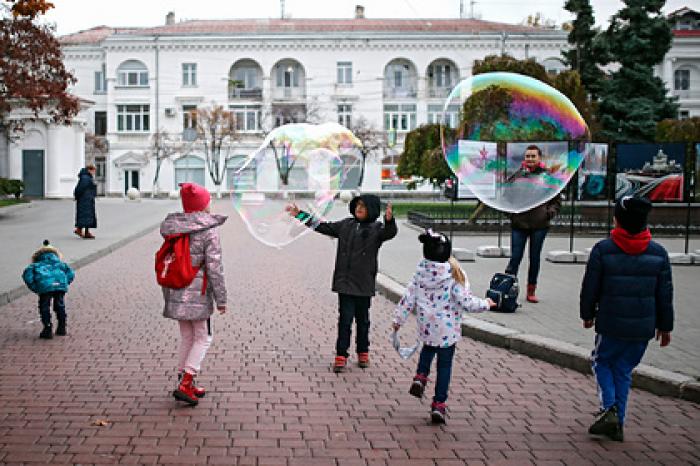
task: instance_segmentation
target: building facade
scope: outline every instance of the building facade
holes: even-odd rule
[[[437,122],[450,89],[460,80],[470,76],[473,60],[504,52],[519,58],[532,57],[554,72],[564,68],[559,55],[566,42],[566,33],[469,19],[449,20],[379,20],[362,18],[330,20],[284,19],[203,21],[176,22],[171,13],[163,26],[144,29],[117,29],[99,27],[61,38],[67,67],[73,70],[79,80],[71,92],[94,101],[94,106],[80,115],[88,122],[88,130],[107,141],[108,150],[95,156],[104,195],[122,195],[132,186],[147,194],[152,190],[156,163],[150,154],[154,132],[161,130],[177,137],[181,150],[162,163],[158,182],[161,192],[175,190],[179,182],[190,180],[215,189],[205,164],[205,156],[197,143],[186,144],[192,137],[192,110],[217,104],[233,111],[240,139],[232,146],[231,156],[225,163],[226,176],[221,189],[227,191],[256,183],[254,172],[244,180],[234,180],[236,170],[248,154],[254,151],[271,128],[285,123],[337,121],[350,128],[361,118],[377,131],[387,134],[396,142],[368,160],[362,189],[370,192],[404,187],[395,174],[404,134],[423,123]]]
[[[678,118],[682,119],[694,117],[700,117],[700,12],[687,8],[682,8],[670,14],[669,18],[673,25],[673,40],[672,47],[662,62],[657,68],[657,75],[663,79],[672,95],[678,98],[679,110]]]

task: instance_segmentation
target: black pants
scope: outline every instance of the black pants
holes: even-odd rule
[[[53,299],[53,309],[56,314],[58,322],[65,322],[66,316],[64,298],[65,292],[61,291],[45,293],[39,295],[39,309],[42,325],[47,326],[51,324],[51,313],[50,315],[51,302]]]
[[[339,306],[338,337],[336,345],[336,355],[341,356],[348,357],[348,350],[350,346],[353,319],[357,321],[356,344],[356,353],[363,353],[369,351],[369,329],[370,325],[369,312],[371,297],[354,296],[343,294],[339,294]]]

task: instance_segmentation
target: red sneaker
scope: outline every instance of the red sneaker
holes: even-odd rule
[[[358,353],[358,364],[360,368],[365,368],[369,367],[369,355],[368,351],[363,353]]]
[[[347,363],[347,358],[342,356],[336,356],[333,366],[333,371],[337,373],[345,371]]]
[[[173,397],[179,401],[183,401],[187,403],[192,406],[196,406],[198,403],[198,399],[194,391],[193,380],[193,375],[187,372],[185,372],[180,383],[179,384],[177,389],[173,393]]]
[[[206,394],[206,390],[202,387],[197,386],[196,387],[194,377],[193,380],[193,390],[197,398],[204,398]],[[183,376],[183,372],[178,373],[178,381],[181,381]]]

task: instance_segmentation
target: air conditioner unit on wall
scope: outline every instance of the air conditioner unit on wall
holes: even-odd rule
[[[173,107],[166,107],[165,110],[165,115],[169,117],[173,117],[176,116],[176,109]]]

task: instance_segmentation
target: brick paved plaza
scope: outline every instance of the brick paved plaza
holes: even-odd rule
[[[4,464],[37,463],[63,464],[140,463],[327,465],[576,464],[700,464],[700,407],[693,403],[632,390],[624,444],[592,440],[585,432],[597,408],[593,378],[467,339],[458,346],[449,401],[450,413],[447,426],[435,427],[428,424],[428,401],[420,402],[407,393],[417,359],[402,361],[388,344],[389,322],[394,305],[378,296],[372,306],[372,366],[364,371],[355,366],[340,376],[329,371],[334,349],[337,297],[329,291],[335,243],[317,235],[309,235],[279,251],[262,246],[251,237],[225,202],[216,207],[232,216],[222,229],[225,266],[230,299],[228,314],[213,317],[214,340],[199,380],[210,391],[195,409],[183,406],[172,400],[178,334],[175,322],[161,318],[161,297],[153,276],[153,255],[161,241],[156,231],[79,270],[76,281],[68,295],[69,336],[40,342],[36,297],[27,295],[0,308],[0,462]]]

